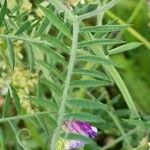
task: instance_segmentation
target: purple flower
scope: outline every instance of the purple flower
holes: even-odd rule
[[[97,136],[97,128],[96,128],[92,126],[88,123],[79,121],[65,121],[63,126],[63,130],[66,132],[71,133],[80,134],[93,139]],[[82,141],[78,140],[69,140],[69,142],[64,142],[65,144],[64,143],[65,147],[65,150],[71,150],[77,148],[83,148],[86,143]]]

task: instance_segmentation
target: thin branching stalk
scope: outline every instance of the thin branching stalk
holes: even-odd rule
[[[44,44],[49,46],[53,46],[51,44],[45,41],[34,39],[28,38],[30,37],[26,38],[28,37],[23,37],[12,35],[8,35],[0,34],[0,39],[9,39],[18,40],[25,41],[31,43]]]
[[[41,116],[48,115],[53,112],[47,111],[43,111],[45,112],[41,112],[33,114],[21,115],[11,117],[7,117],[0,119],[0,123],[8,122],[9,121],[13,121],[21,119],[32,118],[32,117]]]
[[[68,95],[70,83],[73,72],[74,65],[75,61],[76,52],[78,39],[79,26],[79,22],[76,20],[75,19],[73,26],[73,37],[72,42],[73,40],[72,47],[70,55],[70,59],[68,67],[67,77],[66,78],[63,92],[62,99],[60,107],[58,114],[57,125],[57,127],[54,132],[52,137],[50,149],[53,150],[55,150],[56,144],[61,128],[63,121],[63,119],[65,111],[65,107]]]

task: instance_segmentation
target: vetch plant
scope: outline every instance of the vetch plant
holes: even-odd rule
[[[40,149],[44,150],[48,149],[53,150],[92,149],[100,149],[105,150],[110,148],[119,149],[137,149],[140,141],[148,134],[149,124],[148,117],[141,111],[139,106],[132,98],[125,83],[118,70],[122,69],[121,64],[113,60],[114,55],[133,50],[141,46],[140,42],[128,42],[116,37],[117,34],[130,28],[130,24],[117,24],[117,21],[110,21],[104,24],[103,18],[105,13],[118,4],[119,0],[103,1],[98,0],[94,1],[78,1],[71,0],[63,1],[59,0],[39,1],[25,1],[23,0],[19,2],[15,1],[13,8],[9,7],[10,1],[5,0],[1,2],[0,21],[1,28],[0,32],[1,46],[2,51],[0,55],[1,61],[7,65],[8,70],[4,70],[5,74],[0,75],[2,81],[7,77],[10,81],[7,93],[4,97],[4,102],[2,107],[0,123],[3,125],[0,129],[0,137],[1,149]],[[143,45],[148,46],[148,42],[144,39]],[[19,46],[14,45],[21,40]],[[11,138],[14,137],[11,143],[8,134]],[[140,35],[141,43],[143,40]],[[8,125],[10,129],[7,131]]]
[[[89,123],[78,121],[65,121],[62,127],[62,130],[66,132],[68,132],[68,134],[63,141],[63,139],[60,139],[57,144],[57,148],[58,150],[62,150],[64,149],[69,150],[77,148],[83,148],[86,143],[87,142],[82,141],[85,138],[81,137],[83,138],[81,141],[80,138],[81,138],[80,135],[84,135],[85,137],[89,137],[93,139],[96,138],[97,134],[97,129],[89,124]],[[76,141],[75,139],[71,140],[67,140],[68,136],[74,136],[75,137],[76,135]],[[72,135],[71,134],[72,132]]]

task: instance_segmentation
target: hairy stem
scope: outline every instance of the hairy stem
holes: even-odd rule
[[[54,132],[53,135],[51,142],[50,150],[55,150],[56,144],[61,128],[63,121],[63,116],[65,112],[65,107],[68,95],[69,89],[69,87],[73,71],[75,60],[76,51],[77,47],[78,38],[79,26],[79,22],[75,21],[73,25],[73,37],[72,41],[73,41],[72,45],[72,49],[70,54],[71,56],[70,55],[70,60],[69,62],[67,76],[65,82],[64,89],[62,97],[62,99],[60,107],[58,114],[57,125],[57,127]]]

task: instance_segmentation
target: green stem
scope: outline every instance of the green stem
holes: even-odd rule
[[[60,108],[58,113],[57,126],[53,134],[51,142],[50,150],[55,150],[56,144],[61,128],[63,122],[63,118],[64,116],[66,103],[68,95],[69,89],[70,84],[72,75],[73,74],[73,70],[75,61],[75,58],[77,46],[78,38],[79,26],[79,22],[77,21],[75,21],[73,25],[73,37],[72,42],[73,40],[72,49],[70,54],[71,56],[70,55],[70,60],[69,62],[67,76],[65,82],[64,89],[62,97],[62,102],[61,100]]]
[[[43,111],[45,112],[41,112],[33,114],[22,115],[10,117],[8,117],[0,119],[0,123],[8,122],[9,121],[13,121],[17,120],[22,119],[33,117],[39,116],[42,115],[48,115],[53,112],[47,111]]]
[[[8,35],[0,34],[0,38],[3,39],[9,39],[20,40],[25,41],[31,43],[43,44],[51,46],[51,44],[45,41],[40,40],[32,39],[26,37],[22,37],[13,35]]]

